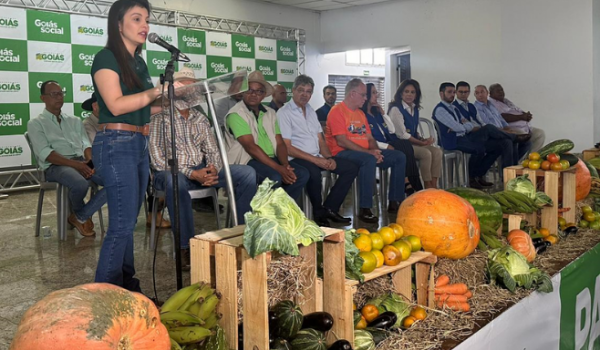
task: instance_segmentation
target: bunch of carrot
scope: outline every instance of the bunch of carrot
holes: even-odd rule
[[[437,307],[443,308],[445,306],[453,310],[467,312],[471,309],[468,303],[468,299],[472,297],[472,292],[468,290],[467,284],[461,283],[450,284],[450,278],[446,275],[442,275],[438,277],[435,286],[435,299]]]

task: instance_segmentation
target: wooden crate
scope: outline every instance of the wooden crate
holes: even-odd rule
[[[503,218],[509,219],[508,220],[508,232],[509,232],[515,229],[522,229],[520,228],[521,222],[525,219],[528,214],[503,214]],[[499,230],[501,234],[502,227],[502,225]]]
[[[218,310],[224,315],[219,322],[225,333],[231,348],[238,350],[238,267],[241,263],[242,279],[242,296],[244,311],[243,315],[244,323],[244,349],[269,350],[267,268],[272,259],[270,252],[251,258],[243,247],[243,236],[244,226],[237,226],[230,229],[225,229],[196,236],[190,241],[191,255],[191,283],[202,282],[215,283],[217,290],[223,295]],[[316,271],[317,263],[317,247],[315,243],[307,247],[299,245],[300,254],[313,266],[307,273],[306,277],[316,282],[304,289],[302,298],[296,301],[301,306],[304,313],[319,311],[318,304]],[[345,259],[344,241],[344,230],[329,228],[322,228],[325,234],[324,247],[335,246],[337,251],[341,251],[342,259]],[[330,262],[324,262],[324,270],[329,267]],[[325,276],[322,282],[326,285],[330,284]],[[214,263],[210,260],[214,255]],[[344,279],[343,273],[339,279]]]
[[[590,149],[584,150],[582,154],[583,156],[583,160],[587,161],[588,160],[598,157],[600,157],[600,149],[596,148],[592,148]]]
[[[539,170],[533,170],[524,168],[520,165],[504,168],[504,184],[505,190],[508,181],[524,174],[529,174],[529,178],[535,187],[539,176],[544,178],[544,192],[553,200],[553,207],[546,207],[541,210],[541,227],[549,229],[550,233],[555,234],[558,232],[558,216],[559,194],[559,183],[562,182],[562,204],[563,208],[572,208],[563,214],[563,216],[567,222],[576,222],[576,169],[573,167],[567,170],[559,172]],[[537,212],[530,214],[525,214],[525,219],[530,225],[537,226]]]
[[[336,278],[336,276],[345,276],[344,256],[340,256],[339,248],[333,245],[324,245],[324,263],[327,263],[328,268],[324,268],[323,293],[323,311],[329,312],[334,317],[334,325],[332,331],[338,339],[347,339],[353,345],[354,333],[353,306],[353,296],[359,285],[358,281]],[[383,266],[365,275],[365,282],[386,275],[391,275],[397,293],[403,295],[407,300],[412,301],[412,280],[411,275],[412,267],[415,266],[415,273],[417,293],[417,303],[434,307],[434,265],[437,261],[437,257],[428,252],[414,252],[410,258],[396,266]]]

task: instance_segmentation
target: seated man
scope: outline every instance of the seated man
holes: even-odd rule
[[[325,103],[323,106],[316,110],[319,122],[322,124],[325,124],[327,120],[327,117],[331,109],[335,104],[337,97],[337,92],[336,88],[332,85],[328,85],[323,88],[323,96]]]
[[[478,85],[475,89],[475,94],[476,100],[474,103],[479,118],[483,123],[493,125],[509,135],[513,135],[513,152],[515,159],[515,164],[518,164],[523,157],[531,148],[532,144],[530,140],[531,136],[530,134],[520,134],[516,131],[510,128],[507,122],[502,117],[498,111],[491,102],[488,101],[488,89],[483,85]]]
[[[505,98],[503,87],[497,83],[490,85],[489,90],[490,95],[488,99],[492,103],[512,129],[523,134],[531,134],[531,142],[532,144],[531,151],[535,152],[544,146],[545,134],[543,130],[538,128],[533,127],[529,124],[532,119],[532,114],[529,112],[525,112],[514,104],[509,100]]]
[[[482,120],[476,107],[468,101],[470,94],[470,86],[467,82],[461,81],[456,84],[456,98],[453,104],[461,117],[475,126],[482,128],[486,127],[490,138],[498,140],[508,139],[512,142],[506,150],[504,150],[502,158],[502,168],[518,164],[519,157],[518,154],[518,142],[516,142],[517,135],[504,132],[493,125],[489,125]],[[528,138],[525,134],[518,138]],[[508,154],[513,154],[509,158]]]
[[[290,157],[295,158],[289,162],[295,167],[301,166],[307,169],[310,175],[306,190],[312,204],[315,222],[320,226],[329,226],[328,218],[334,222],[349,224],[351,219],[342,217],[338,212],[358,172],[358,166],[351,161],[343,159],[334,160],[322,134],[322,129],[314,110],[308,103],[312,95],[314,84],[313,79],[305,75],[300,75],[295,79],[292,91],[292,99],[279,110],[277,115],[282,135]],[[322,201],[322,170],[328,170],[339,175],[324,203]]]
[[[284,86],[280,84],[277,84],[273,86],[272,100],[269,104],[269,108],[270,107],[277,112],[287,101],[287,92]]]
[[[87,133],[90,143],[94,144],[93,143],[97,132],[100,131],[99,122],[98,115],[99,117],[99,109],[95,93],[91,97],[82,103],[81,108],[84,110],[93,112],[87,118],[83,120],[83,125]]]
[[[87,194],[91,181],[101,186],[103,183],[100,177],[94,174],[92,162],[92,151],[90,142],[80,119],[61,112],[64,102],[64,93],[58,82],[49,80],[41,84],[41,98],[45,105],[44,111],[37,117],[30,120],[27,125],[29,138],[32,145],[33,151],[45,172],[46,180],[59,183],[69,189],[69,198],[72,212],[67,221],[76,228],[82,236],[95,236],[91,216],[107,202],[106,189],[101,189],[85,204],[84,199]]]
[[[272,93],[273,87],[264,78],[260,71],[254,71],[248,75],[248,90],[244,93],[242,101],[238,102],[229,112],[226,118],[226,129],[225,137],[228,148],[228,156],[230,164],[247,164],[256,170],[259,184],[266,178],[276,181],[293,199],[298,199],[309,178],[309,173],[305,168],[298,166],[294,168],[289,164],[287,148],[280,133],[276,112],[269,107],[265,107],[261,103],[265,96]]]
[[[439,90],[441,101],[433,110],[433,118],[437,123],[440,130],[441,139],[439,140],[442,147],[447,150],[459,150],[471,155],[469,162],[469,168],[470,186],[479,189],[493,186],[493,184],[484,180],[484,176],[499,156],[502,155],[508,159],[512,158],[512,141],[507,139],[497,140],[492,139],[489,134],[493,126],[479,127],[465,119],[460,117],[460,113],[452,103],[455,97],[455,88],[454,84],[447,82],[441,84]],[[510,152],[506,150],[510,148]]]
[[[191,197],[188,191],[213,186],[217,188],[227,187],[221,158],[217,144],[207,117],[199,113],[196,109],[176,103],[175,116],[175,129],[177,134],[176,147],[180,171],[178,175],[179,191],[179,206],[182,260],[183,269],[189,269],[190,256],[189,241],[195,234]],[[167,159],[172,159],[171,148],[171,124],[168,109],[160,114],[153,116],[150,126],[149,147],[152,165],[157,172],[154,184],[156,189],[165,191],[170,218],[174,219],[174,208],[172,186],[172,176],[166,165]],[[244,224],[244,214],[251,210],[250,202],[256,192],[256,174],[253,168],[243,165],[231,165],[230,170],[235,192],[236,205],[238,224]],[[174,81],[186,85],[192,84],[198,81],[195,77],[193,69],[184,68],[174,75]]]
[[[396,213],[400,204],[404,199],[404,185],[406,162],[406,156],[401,152],[393,150],[380,150],[372,134],[365,115],[361,108],[366,100],[366,85],[359,79],[352,79],[346,84],[344,101],[332,108],[327,119],[326,138],[327,144],[335,159],[345,159],[353,161],[360,167],[359,174],[359,208],[359,219],[367,223],[377,223],[379,218],[370,211],[373,204],[373,186],[375,182],[375,166],[386,169],[391,168],[391,174],[389,182],[389,201],[388,212]]]

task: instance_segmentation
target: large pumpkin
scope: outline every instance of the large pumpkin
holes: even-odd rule
[[[437,256],[458,259],[464,258],[474,251],[480,239],[480,224],[473,206],[463,198],[443,190],[429,189],[415,193],[404,200],[398,212],[397,223],[403,227],[405,236],[412,235],[418,236],[421,240],[424,250],[431,252]]]
[[[113,285],[101,283],[91,283],[53,292],[27,310],[20,323],[10,348],[12,350],[44,350],[67,349],[104,350],[170,350],[170,342],[167,330],[160,320],[159,313],[153,302],[141,294],[131,292]]]
[[[588,196],[591,189],[591,175],[589,170],[583,161],[579,160],[577,164],[575,165],[576,169],[576,200],[578,201],[582,200]]]

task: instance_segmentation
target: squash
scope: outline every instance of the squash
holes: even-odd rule
[[[532,263],[536,256],[536,250],[530,235],[523,231],[518,229],[514,229],[508,234],[507,238],[508,242],[513,249],[521,254],[526,258],[528,262]]]
[[[499,229],[502,224],[503,213],[500,204],[491,196],[485,192],[471,188],[459,187],[448,189],[447,191],[455,194],[467,200],[472,205],[475,210],[481,226],[485,225],[491,228],[495,231]]]
[[[443,190],[430,189],[417,192],[405,199],[399,209],[396,222],[403,227],[405,236],[414,235],[420,238],[424,250],[431,252],[436,256],[454,259],[461,259],[472,253],[478,245],[480,238],[480,224],[476,213],[472,205],[467,201],[459,196]]]
[[[591,163],[587,161],[583,161],[586,166],[590,172],[591,177],[596,178],[600,178],[600,175],[599,175],[597,170]]]
[[[292,349],[295,350],[327,350],[326,339],[325,335],[321,332],[313,329],[302,329],[297,333],[295,338],[291,341]]]
[[[10,348],[12,350],[78,349],[93,350],[134,350],[148,349],[167,350],[171,348],[169,335],[165,326],[161,323],[159,313],[153,302],[140,293],[134,293],[113,285],[104,283],[91,283],[53,292],[29,308],[22,318]]]
[[[303,321],[303,315],[301,309],[290,300],[284,300],[275,305],[272,310],[275,314],[277,319],[276,322],[276,334],[280,337],[288,340],[293,339],[301,328]]]
[[[363,330],[354,330],[354,350],[374,350],[376,347],[376,345],[372,335],[369,331]],[[414,193],[411,197],[415,195]]]
[[[576,170],[576,201],[582,200],[588,196],[590,192],[591,188],[591,183],[592,183],[590,171],[582,160],[579,160],[575,166]],[[562,191],[559,192],[562,193]]]

